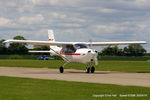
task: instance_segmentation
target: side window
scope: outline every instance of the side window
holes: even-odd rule
[[[74,45],[67,45],[63,47],[61,51],[63,53],[75,53],[76,49],[72,46]]]
[[[85,44],[75,44],[75,47],[78,49],[84,48],[88,48],[89,47]]]
[[[63,47],[62,48],[61,52],[64,53],[65,53],[66,49],[67,50],[65,46]]]

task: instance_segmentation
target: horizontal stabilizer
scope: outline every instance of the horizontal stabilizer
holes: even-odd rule
[[[50,53],[50,51],[27,51],[30,53]]]

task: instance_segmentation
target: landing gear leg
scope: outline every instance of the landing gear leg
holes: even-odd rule
[[[89,65],[86,67],[86,73],[90,73],[91,66],[91,62],[87,64]]]
[[[70,63],[71,62],[68,62],[66,63],[62,66],[59,67],[60,74],[61,73],[65,72],[64,71],[64,66]]]

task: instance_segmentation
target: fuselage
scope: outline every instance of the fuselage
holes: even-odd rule
[[[85,64],[89,64],[87,63],[94,61],[95,59],[95,55],[97,58],[97,51],[91,49],[85,44],[75,44],[71,45],[68,45],[64,46],[61,48],[57,48],[56,52],[57,51],[61,56],[64,56],[62,57],[65,61],[64,57],[65,58],[69,59],[70,62],[77,62]],[[57,54],[53,52],[51,55],[59,55]]]

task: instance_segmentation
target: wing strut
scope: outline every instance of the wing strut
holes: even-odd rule
[[[60,54],[54,50],[55,49],[50,48],[51,50],[63,58],[64,58],[64,60],[68,63],[70,63],[70,60]]]

